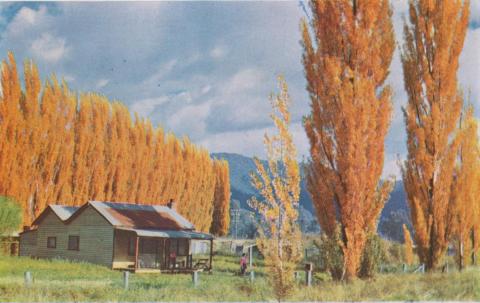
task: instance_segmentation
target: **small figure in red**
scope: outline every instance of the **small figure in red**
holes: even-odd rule
[[[240,261],[240,270],[242,275],[245,275],[247,267],[247,260],[246,255],[247,254],[243,253],[241,258]]]
[[[169,258],[170,256],[170,263],[172,268],[175,268],[176,266],[176,254],[175,252],[171,252]]]

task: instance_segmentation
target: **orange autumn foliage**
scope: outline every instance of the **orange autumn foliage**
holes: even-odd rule
[[[272,109],[271,117],[276,128],[277,133],[273,135],[264,134],[264,142],[267,153],[267,162],[265,166],[258,158],[254,158],[256,171],[250,173],[252,185],[260,195],[260,199],[254,196],[249,200],[249,204],[260,216],[257,230],[259,234],[256,240],[259,249],[263,256],[267,275],[277,301],[283,300],[291,294],[295,286],[294,272],[302,258],[302,245],[301,232],[297,222],[300,193],[300,168],[296,158],[297,152],[290,129],[291,121],[289,108],[291,102],[286,81],[281,75],[278,80],[280,90],[278,94],[272,94],[270,98]]]
[[[118,201],[147,204],[164,204],[173,198],[177,203],[177,210],[194,224],[198,230],[209,232],[213,220],[219,220],[223,229],[228,221],[228,210],[227,197],[216,196],[216,187],[229,188],[228,167],[225,163],[211,159],[207,150],[197,147],[187,139],[180,140],[170,133],[166,134],[161,128],[154,128],[149,121],[141,119],[136,115],[133,121],[127,107],[117,102],[112,103],[104,97],[94,93],[83,93],[78,95],[71,91],[66,84],[52,77],[42,86],[36,65],[28,61],[24,65],[25,85],[22,89],[13,53],[8,53],[8,60],[3,62],[2,68],[0,108],[0,195],[10,196],[19,201],[23,209],[25,224],[29,224],[48,204],[55,203],[79,206],[90,200]],[[222,213],[214,213],[217,204],[222,204]],[[222,184],[216,186],[219,173]]]
[[[392,115],[391,88],[383,84],[387,76],[395,45],[391,16],[392,12],[388,1],[332,0],[311,1],[312,20],[309,26],[304,20],[302,28],[304,50],[303,61],[311,103],[311,114],[305,118],[304,124],[310,143],[311,160],[307,169],[307,185],[322,229],[330,238],[334,239],[336,226],[340,224],[341,234],[341,246],[344,256],[344,272],[347,279],[357,276],[368,233],[375,232],[377,220],[392,187],[392,182],[381,182],[384,157],[384,142]]]
[[[462,50],[468,25],[469,9],[469,2],[460,0],[444,1],[419,0],[410,2],[410,23],[405,25],[402,58],[405,88],[408,95],[408,103],[404,111],[407,135],[408,158],[404,163],[402,170],[405,189],[411,212],[412,222],[415,232],[415,241],[420,261],[426,265],[427,271],[435,268],[446,250],[453,232],[450,220],[453,213],[451,198],[452,183],[460,140],[456,133],[463,101],[462,93],[458,90],[457,75],[460,54]]]
[[[408,265],[412,265],[414,260],[413,242],[412,239],[411,235],[408,229],[405,224],[402,225],[404,236],[404,255],[405,263]]]
[[[454,172],[454,177],[451,196],[453,205],[452,210],[450,213],[451,219],[450,228],[452,229],[453,239],[457,245],[457,253],[456,260],[459,270],[464,269],[469,260],[469,256],[472,250],[471,234],[477,224],[479,218],[478,215],[480,187],[480,170],[478,136],[478,126],[473,114],[473,107],[469,106],[462,115],[460,123],[460,146],[458,154],[457,163]]]
[[[214,167],[216,175],[215,196],[213,214],[214,219],[211,226],[210,231],[213,234],[221,236],[224,236],[228,234],[230,223],[230,198],[231,196],[229,178],[230,180],[228,162],[224,160],[219,160],[214,162]]]

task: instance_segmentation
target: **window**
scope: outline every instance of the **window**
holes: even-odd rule
[[[135,255],[136,245],[136,239],[134,237],[130,237],[128,240],[128,254],[129,256],[133,256]]]
[[[79,236],[69,236],[68,241],[68,250],[79,250]]]
[[[56,237],[47,237],[47,248],[56,248]]]

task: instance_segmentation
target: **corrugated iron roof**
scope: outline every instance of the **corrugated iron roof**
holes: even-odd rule
[[[46,215],[47,213],[52,212],[63,222],[64,222],[70,218],[79,208],[79,207],[60,205],[55,204],[51,204],[32,222],[32,226],[38,225],[43,219]]]
[[[181,238],[197,240],[212,240],[213,236],[209,234],[200,232],[181,230],[154,230],[148,229],[122,228],[121,227],[116,229],[129,231],[134,232],[140,237],[145,237],[168,238]]]
[[[175,211],[165,206],[151,205],[143,205],[127,203],[111,202],[89,201],[89,204],[95,208],[100,213],[114,226],[131,228],[148,229],[173,230],[185,230],[183,229],[193,230],[194,228],[193,224],[191,223]]]
[[[36,218],[32,224],[34,226],[39,224],[50,210],[65,224],[69,224],[87,208],[92,207],[112,225],[117,228],[121,228],[129,230],[138,230],[144,233],[148,231],[165,233],[171,237],[177,232],[187,232],[187,234],[178,234],[179,237],[205,239],[210,239],[211,235],[194,232],[194,225],[170,207],[155,205],[141,205],[129,203],[111,202],[90,201],[79,207],[51,204]]]
[[[53,205],[49,205],[49,206],[59,218],[63,221],[67,220],[75,211],[79,209],[79,207],[70,206],[66,206],[62,205],[52,204]]]

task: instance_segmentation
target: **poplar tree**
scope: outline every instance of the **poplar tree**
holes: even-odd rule
[[[454,242],[457,243],[457,253],[456,260],[459,270],[463,270],[469,260],[468,257],[472,251],[471,233],[474,228],[475,223],[479,218],[477,217],[480,189],[480,174],[478,136],[478,129],[477,122],[473,115],[473,106],[469,106],[462,115],[460,123],[460,147],[457,159],[457,164],[454,171],[452,191],[452,199],[453,205],[451,215],[451,221],[453,237]]]
[[[404,25],[404,43],[401,58],[403,66],[405,88],[408,95],[408,103],[404,111],[407,136],[408,157],[403,166],[402,172],[407,199],[410,207],[412,222],[415,232],[415,241],[420,261],[426,265],[427,270],[434,269],[447,248],[452,234],[451,216],[453,211],[451,200],[451,191],[458,149],[460,142],[456,133],[463,101],[462,93],[458,90],[457,74],[460,54],[462,50],[468,25],[469,9],[469,2],[457,0],[447,1],[416,0],[409,3],[410,22]]]
[[[24,87],[20,82],[13,53],[8,53],[8,60],[3,61],[1,75],[2,94],[0,98],[0,184],[0,195],[9,196],[18,201],[23,211],[23,224],[29,224],[50,202],[75,206],[82,205],[89,200],[100,200],[148,204],[166,204],[171,198],[177,202],[177,210],[194,224],[198,230],[208,232],[212,224],[214,211],[220,202],[216,202],[216,167],[221,166],[222,189],[229,191],[228,166],[210,158],[208,151],[193,144],[187,139],[179,139],[173,134],[165,134],[161,128],[154,128],[150,121],[132,116],[127,107],[118,102],[110,102],[107,98],[95,93],[73,93],[64,82],[60,82],[54,77],[46,79],[45,84],[41,84],[37,68],[33,62],[26,61],[24,65]],[[228,221],[228,205],[221,204],[222,211],[215,215],[216,222],[224,229]]]
[[[230,220],[230,198],[231,196],[229,178],[229,169],[228,162],[224,160],[217,160],[214,164],[216,180],[215,189],[214,199],[212,224],[210,230],[210,232],[216,235],[223,236],[227,235],[229,230]]]
[[[302,27],[303,44],[304,48],[303,61],[310,100],[311,113],[305,117],[304,125],[310,144],[310,161],[307,168],[307,185],[316,210],[316,214],[323,231],[330,238],[334,240],[337,223],[340,227],[340,244],[344,257],[344,273],[341,277],[349,279],[357,276],[368,233],[375,233],[377,220],[392,187],[392,182],[384,182],[380,181],[384,160],[384,142],[392,115],[391,87],[383,84],[387,76],[395,45],[391,16],[392,12],[388,1],[348,0],[320,0],[310,2],[312,17],[310,24],[303,20]]]
[[[269,280],[273,288],[276,298],[280,300],[288,296],[293,290],[295,284],[294,273],[297,264],[302,258],[301,232],[297,224],[298,212],[298,204],[300,192],[300,174],[299,167],[296,157],[296,149],[293,143],[292,135],[289,128],[291,123],[289,110],[290,102],[287,85],[283,77],[279,77],[280,92],[276,95],[272,95],[270,99],[273,111],[271,117],[276,127],[278,134],[271,136],[265,134],[264,141],[267,153],[267,163],[265,167],[258,158],[254,158],[256,171],[251,173],[252,184],[261,196],[261,201],[254,197],[249,201],[251,207],[255,209],[261,217],[258,231],[257,244],[265,260],[265,265]]]
[[[402,225],[404,237],[404,255],[405,263],[408,265],[412,265],[414,260],[413,242],[410,233],[409,229],[407,228],[405,224]]]

